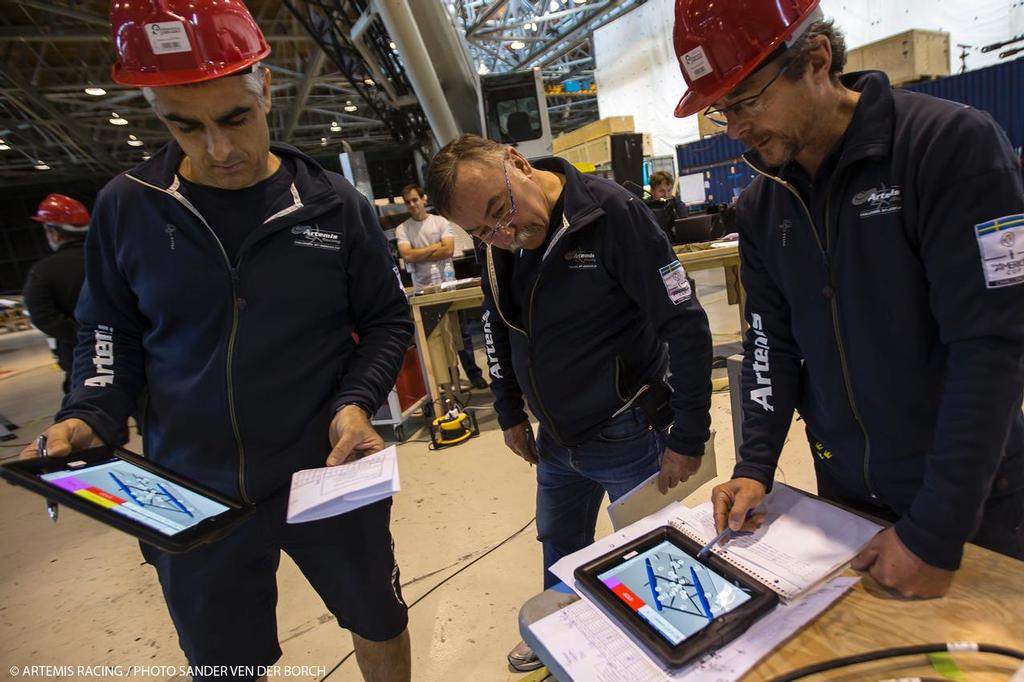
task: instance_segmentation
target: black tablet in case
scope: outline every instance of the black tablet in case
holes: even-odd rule
[[[668,668],[678,668],[740,636],[758,619],[770,611],[779,600],[773,591],[712,554],[705,559],[696,559],[700,546],[671,526],[664,526],[575,569],[576,584],[637,642]]]
[[[251,512],[252,508],[124,450],[101,447],[62,457],[45,457],[9,462],[0,466],[0,477],[40,495],[49,500],[82,513],[165,551],[179,553],[223,537]]]

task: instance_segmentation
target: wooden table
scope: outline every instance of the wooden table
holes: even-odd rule
[[[738,242],[718,248],[712,248],[696,251],[685,251],[686,245],[673,247],[677,257],[687,272],[692,272],[720,267],[724,270],[726,282],[727,300],[729,304],[739,306],[740,329],[741,333],[745,332],[746,324],[744,316],[745,302],[745,294],[739,275],[740,262],[738,247]]]
[[[947,596],[932,600],[904,600],[891,597],[869,579],[863,580],[820,617],[770,655],[744,677],[744,681],[768,680],[783,673],[820,661],[884,648],[952,641],[970,641],[1024,650],[1024,563],[973,545],[967,545],[963,564]],[[879,680],[887,678],[920,676],[941,677],[929,664],[925,655],[862,664],[809,679]],[[1020,661],[990,654],[956,653],[954,659],[970,681],[1007,680],[1020,665]]]
[[[764,659],[742,678],[742,682],[761,682],[811,664],[886,648],[954,641],[971,641],[1024,651],[1024,563],[973,545],[967,545],[963,564],[948,594],[939,600],[905,600],[891,597],[866,577],[821,615]],[[930,665],[925,655],[919,655],[865,663],[812,676],[807,680],[877,680],[906,677],[941,677]],[[1021,663],[1011,658],[981,653],[955,653],[954,660],[970,682],[1007,681]],[[545,599],[549,613],[576,600],[575,596],[548,590],[527,602],[520,614],[521,632],[525,623],[524,616],[531,602],[539,600],[525,621],[533,622],[544,616]],[[560,682],[573,682],[569,677],[559,677]]]
[[[442,413],[439,388],[434,375],[434,369],[429,348],[430,344],[444,342],[435,335],[427,335],[423,318],[423,307],[441,304],[450,304],[445,315],[455,315],[458,310],[479,307],[484,301],[481,286],[473,286],[465,288],[410,296],[410,303],[412,310],[416,343],[424,373],[424,377],[430,399],[434,408],[434,415]],[[456,328],[458,329],[457,320],[455,320]]]

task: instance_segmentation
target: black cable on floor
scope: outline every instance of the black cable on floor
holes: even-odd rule
[[[414,606],[452,579],[504,545],[525,531],[529,526],[535,522],[536,517],[534,516],[522,527],[503,540],[492,547],[441,581],[408,605],[407,609],[411,610]],[[354,649],[347,654],[318,681],[323,682],[331,675],[346,661],[354,655]]]
[[[960,652],[974,652],[989,653],[1024,660],[1024,652],[1000,646],[967,642],[949,642],[892,648],[863,653],[810,665],[772,679],[770,682],[791,682],[815,674],[867,662],[905,656],[945,652],[955,653]]]

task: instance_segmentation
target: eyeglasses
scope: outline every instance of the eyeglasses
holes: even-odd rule
[[[509,208],[502,217],[498,219],[492,227],[472,231],[471,234],[482,241],[487,241],[500,231],[508,228],[511,224],[515,216],[517,208],[512,191],[506,165],[503,160],[503,172],[508,194]]]
[[[719,108],[708,107],[704,112],[705,117],[712,123],[723,128],[728,125],[728,120],[730,116],[736,117],[745,114],[754,114],[764,109],[764,103],[761,99],[767,89],[795,62],[791,59],[784,64],[759,92],[753,95],[739,100],[730,105]]]

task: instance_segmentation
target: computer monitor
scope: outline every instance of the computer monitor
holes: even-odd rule
[[[670,237],[672,244],[682,244],[711,241],[722,236],[724,231],[720,214],[699,214],[675,220],[672,226]]]

